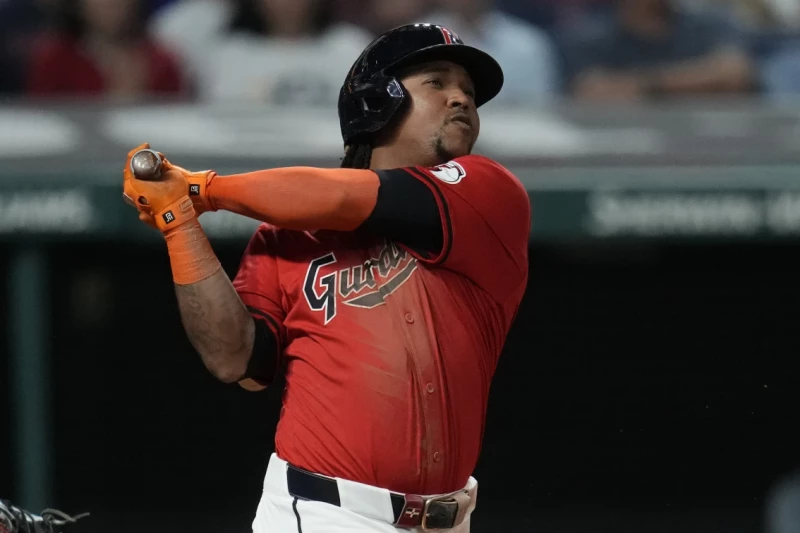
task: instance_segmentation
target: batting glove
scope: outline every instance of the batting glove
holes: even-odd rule
[[[131,171],[131,159],[139,150],[151,148],[147,142],[129,152],[123,172],[123,198],[139,211],[139,218],[148,225],[155,227],[165,232],[177,227],[207,211],[215,210],[209,201],[206,192],[211,181],[216,175],[214,171],[191,172],[170,162],[159,152],[162,162],[161,179],[154,181],[138,180]]]

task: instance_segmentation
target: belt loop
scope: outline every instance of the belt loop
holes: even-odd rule
[[[457,514],[455,520],[454,527],[462,523],[471,511],[473,507],[472,497],[467,490],[461,490],[452,497],[456,502],[458,506]]]

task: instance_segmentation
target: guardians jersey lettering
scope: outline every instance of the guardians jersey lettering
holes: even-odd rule
[[[335,299],[336,279],[336,273],[331,273],[323,276],[319,276],[320,268],[336,263],[336,258],[333,253],[329,253],[321,257],[313,259],[310,263],[305,277],[304,288],[304,294],[310,309],[314,311],[324,311],[325,315],[325,324],[329,323],[336,315],[336,303]],[[321,294],[317,292],[317,285],[322,285],[325,289]]]
[[[384,298],[390,295],[409,278],[416,268],[417,262],[404,250],[391,243],[386,243],[376,257],[371,257],[363,263],[329,273],[324,267],[331,265],[335,268],[337,261],[334,253],[329,253],[311,261],[304,282],[304,293],[310,309],[314,311],[324,312],[326,326],[336,316],[337,292],[342,304],[367,309],[373,308],[384,303]]]

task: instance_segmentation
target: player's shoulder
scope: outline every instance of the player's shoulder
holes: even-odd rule
[[[472,166],[478,166],[511,174],[509,170],[497,161],[487,156],[479,154],[471,154],[455,158],[453,161]]]
[[[513,182],[519,182],[515,175],[507,168],[498,162],[486,156],[474,154],[459,157],[445,163],[426,169],[429,174],[443,182],[451,184],[456,184],[469,179],[473,180],[496,179]]]
[[[501,196],[516,196],[528,198],[527,191],[519,179],[505,166],[493,159],[476,153],[456,158],[444,164],[426,169],[427,174],[439,181],[449,185],[464,184],[466,191],[470,190],[477,194],[482,190],[484,194],[491,191]]]
[[[456,165],[462,174],[461,181],[465,183],[469,180],[475,182],[471,192],[464,195],[471,197],[471,203],[479,202],[493,204],[497,202],[503,207],[503,211],[530,212],[530,198],[526,188],[512,171],[500,163],[486,156],[475,154],[471,154],[453,160],[448,165]]]

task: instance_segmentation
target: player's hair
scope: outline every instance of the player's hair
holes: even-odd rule
[[[367,143],[357,144],[349,146],[341,163],[341,168],[364,169],[368,169],[370,165],[372,154],[372,145]]]

